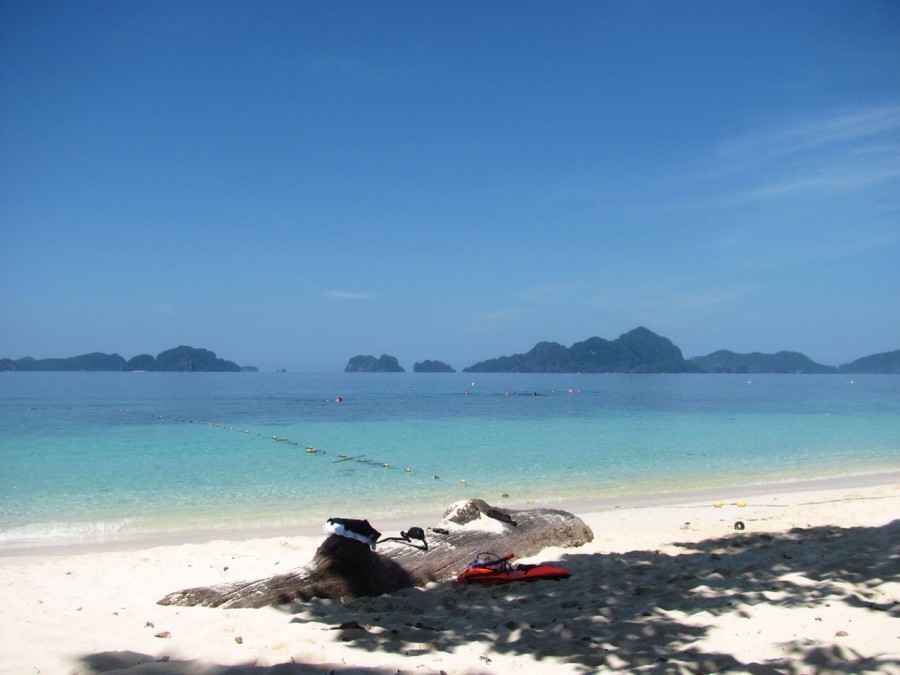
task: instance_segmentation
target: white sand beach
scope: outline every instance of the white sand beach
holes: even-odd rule
[[[454,587],[450,582],[347,602],[320,600],[293,606],[245,609],[163,606],[156,604],[165,594],[185,588],[267,577],[308,563],[325,534],[161,546],[130,550],[0,556],[0,672],[20,674],[119,673],[431,673],[737,672],[769,673],[900,673],[900,483],[881,484],[776,493],[756,492],[725,501],[576,512],[594,530],[594,541],[576,549],[549,549],[523,562],[554,561],[572,572],[571,579],[494,587]]]

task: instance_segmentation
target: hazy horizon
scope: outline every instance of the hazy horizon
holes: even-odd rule
[[[263,371],[292,370],[281,366],[265,368],[259,367],[258,364],[238,362],[207,347],[200,345],[178,345],[155,353],[128,354],[124,354],[118,351],[112,352],[104,352],[109,355],[116,354],[122,357],[127,361],[134,357],[148,355],[155,357],[167,350],[185,346],[197,349],[207,349],[215,354],[219,358],[234,362],[243,367],[256,367]],[[468,363],[464,365],[460,365],[444,362],[453,367],[455,371],[460,372],[465,368],[490,359],[518,354],[527,353],[533,346],[517,352],[513,352],[505,354],[497,354]],[[444,360],[428,357],[424,357],[411,362],[407,365],[403,359],[394,354],[388,353],[385,355],[397,358],[400,366],[404,368],[406,372],[412,372],[415,364],[428,360],[437,361],[442,361]],[[861,358],[875,355],[880,353],[874,354],[865,354],[840,363],[828,363],[812,360],[820,365],[831,366],[836,367],[849,364]],[[322,369],[318,370],[300,369],[295,369],[295,372],[326,373],[331,372],[335,372],[335,369]],[[95,351],[82,354],[72,354],[64,356],[42,357],[32,357],[37,359],[42,358],[67,358],[83,356],[97,352]],[[385,354],[376,354],[362,353],[353,355],[346,357],[348,362],[353,358],[357,356],[370,356],[378,358]],[[696,357],[706,356],[719,350],[703,354],[685,354],[683,349],[682,354],[686,360]],[[774,354],[781,351],[798,351],[796,350],[779,350],[770,353]],[[0,358],[11,358],[1,355],[0,355]],[[32,355],[27,355],[19,358],[25,358]],[[345,367],[342,367],[338,370],[343,371]],[[570,348],[573,345],[563,345]],[[746,352],[746,354],[751,354],[755,352]],[[898,350],[887,350],[889,352]],[[593,337],[603,337],[601,336],[590,336]],[[731,350],[720,350],[723,351],[733,351]]]
[[[409,371],[415,362],[435,358],[458,370],[486,359],[528,351],[540,340],[569,345],[595,336],[610,340],[641,325],[671,340],[688,358],[726,349],[737,353],[795,351],[833,367],[900,347],[900,3],[885,1],[571,3],[513,2],[448,4],[265,2],[124,3],[3,0],[0,6],[0,358],[59,358],[98,351],[130,357],[187,344],[262,370],[336,372],[355,354],[392,355]]]

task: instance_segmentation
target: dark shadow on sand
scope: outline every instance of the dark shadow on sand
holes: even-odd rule
[[[319,600],[283,606],[295,622],[318,621],[334,627],[334,637],[361,652],[381,651],[402,657],[434,649],[449,651],[481,640],[486,643],[483,661],[487,672],[491,657],[497,654],[528,655],[536,659],[561,658],[586,673],[601,669],[666,673],[748,672],[798,674],[812,672],[845,673],[876,672],[896,663],[884,656],[856,654],[836,640],[828,645],[800,638],[783,642],[781,658],[763,663],[743,662],[729,654],[705,652],[695,645],[709,632],[702,615],[689,621],[674,619],[671,614],[726,613],[746,604],[749,616],[757,605],[826,608],[829,602],[839,601],[893,618],[900,617],[900,608],[872,591],[882,582],[900,577],[900,524],[899,520],[881,527],[832,527],[798,528],[782,534],[739,532],[722,538],[677,544],[684,551],[677,555],[642,550],[619,554],[567,554],[558,563],[572,572],[572,579],[488,588],[454,588],[449,582],[427,590],[410,588],[394,594],[343,602]],[[202,674],[327,673],[329,668],[288,664],[264,668],[192,664]],[[116,652],[86,656],[83,663],[95,673],[112,670]],[[388,671],[334,667],[335,673],[379,673]],[[575,594],[564,584],[580,584],[581,593]],[[153,658],[128,652],[130,658]]]
[[[397,668],[346,667],[340,664],[310,664],[289,662],[270,666],[257,666],[250,664],[234,666],[226,666],[185,660],[167,659],[162,660],[146,654],[128,651],[96,653],[82,658],[88,673],[112,673],[127,672],[133,668],[142,675],[170,674],[175,673],[189,675],[315,675],[319,674],[362,675],[396,675]]]

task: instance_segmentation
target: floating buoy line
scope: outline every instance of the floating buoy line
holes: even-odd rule
[[[254,432],[249,429],[186,417],[175,416],[168,418],[160,414],[135,412],[125,409],[116,409],[116,413],[145,417],[153,420],[164,421],[168,420],[236,433],[257,438],[269,438],[268,434],[264,435],[260,432]],[[377,468],[402,470],[405,475],[414,474],[413,468],[397,466],[390,463],[369,458],[365,453],[353,456],[341,452],[336,455],[331,452],[330,457],[337,457],[331,463],[353,462]],[[304,448],[307,455],[312,456],[329,456],[329,450],[315,447],[284,436],[271,435],[271,441]],[[458,481],[461,486],[468,487],[468,481],[464,478]],[[433,474],[433,480],[437,481],[441,480],[440,474]],[[504,499],[509,498],[508,492],[501,495]]]

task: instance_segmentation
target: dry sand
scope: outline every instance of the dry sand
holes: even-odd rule
[[[572,572],[571,579],[489,588],[456,588],[450,583],[346,602],[320,600],[296,606],[230,610],[157,606],[156,602],[169,592],[189,587],[270,576],[306,564],[325,535],[160,546],[138,550],[0,557],[0,672],[17,674],[120,673],[426,673],[742,672],[763,673],[900,673],[900,484],[891,484],[774,494],[752,493],[716,507],[710,499],[688,504],[617,509],[578,513],[594,531],[595,541],[578,549],[549,549],[524,562],[555,561]]]

